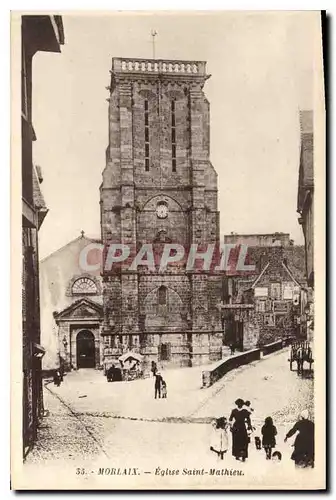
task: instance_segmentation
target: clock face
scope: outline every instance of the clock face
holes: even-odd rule
[[[157,206],[157,211],[156,209],[157,216],[158,218],[163,219],[167,217],[168,215],[168,209],[166,205],[162,204]]]

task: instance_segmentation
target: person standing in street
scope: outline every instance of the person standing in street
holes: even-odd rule
[[[61,383],[61,375],[59,370],[58,369],[54,371],[53,379],[54,385],[57,385],[55,386],[59,387]]]
[[[236,407],[232,411],[229,420],[231,422],[233,421],[231,429],[232,435],[232,455],[238,460],[242,460],[244,463],[248,455],[248,446],[249,442],[248,431],[252,431],[252,426],[250,418],[250,414],[244,407],[244,402],[240,397],[235,401]]]
[[[153,377],[155,377],[157,372],[157,366],[154,360],[153,362],[152,360],[151,365],[151,371],[153,375]]]
[[[162,398],[166,399],[167,397],[167,385],[165,381],[166,380],[162,380],[161,391]]]
[[[303,410],[298,420],[289,432],[287,433],[284,441],[286,442],[288,438],[292,437],[294,434],[298,433],[294,443],[294,450],[290,458],[295,462],[295,466],[300,467],[314,467],[314,423],[309,418],[309,414],[308,410]]]
[[[163,380],[161,375],[160,372],[157,372],[155,376],[155,399],[157,399],[157,395],[160,399],[161,397],[161,390],[162,382]]]
[[[216,419],[212,422],[212,430],[210,446],[210,450],[217,454],[220,459],[223,460],[224,456],[228,449],[228,432],[227,432],[229,425],[225,417],[221,417]]]
[[[265,451],[267,460],[270,460],[272,455],[272,450],[276,445],[276,441],[275,437],[277,434],[277,430],[275,426],[273,425],[273,421],[271,417],[266,417],[264,425],[263,425],[261,430],[262,436],[262,445]]]

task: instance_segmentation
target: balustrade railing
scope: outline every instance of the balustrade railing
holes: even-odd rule
[[[188,61],[166,60],[142,59],[118,58],[113,58],[112,63],[112,71],[119,72],[143,72],[163,74],[169,74],[204,75],[206,63],[202,61]]]

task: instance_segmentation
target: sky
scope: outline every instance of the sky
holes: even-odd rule
[[[40,230],[40,259],[80,235],[82,229],[87,236],[100,237],[99,188],[105,163],[105,152],[108,142],[108,89],[112,57],[152,57],[151,29],[157,30],[155,58],[207,60],[207,71],[211,76],[203,88],[210,103],[210,158],[218,174],[218,204],[221,234],[289,232],[296,244],[303,244],[302,229],[298,223],[296,207],[300,144],[299,109],[313,109],[313,47],[317,15],[311,12],[217,13],[188,13],[184,14],[168,13],[98,14],[82,15],[78,13],[63,15],[65,43],[60,54],[38,52],[33,59],[33,124],[37,138],[33,151],[35,164],[42,166],[43,178],[42,189],[49,212]]]

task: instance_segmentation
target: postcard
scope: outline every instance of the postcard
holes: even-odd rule
[[[322,490],[326,489],[325,268],[325,108],[321,11],[295,11],[15,12],[11,15],[12,155],[12,182],[11,486],[15,490]]]

